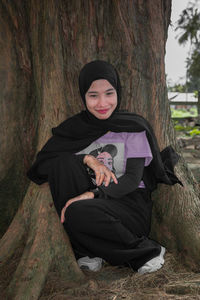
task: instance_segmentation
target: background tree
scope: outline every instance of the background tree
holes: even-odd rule
[[[176,29],[179,31],[179,36],[178,40],[180,44],[184,45],[185,43],[190,42],[191,48],[189,55],[187,59],[187,86],[190,91],[199,90],[200,88],[200,7],[199,2],[196,0],[194,1],[190,1],[187,8],[183,10],[178,21],[178,25]]]
[[[81,0],[69,1],[63,0],[55,1],[51,0],[35,1],[15,0],[11,1],[1,0],[0,5],[1,26],[0,43],[2,63],[0,68],[1,88],[0,92],[1,110],[1,178],[1,202],[4,206],[3,213],[12,216],[21,201],[18,211],[0,243],[0,257],[1,267],[11,260],[14,253],[20,247],[19,263],[7,289],[10,299],[38,299],[50,269],[57,269],[57,275],[67,280],[72,286],[72,280],[77,283],[84,282],[84,276],[77,266],[67,237],[55,212],[48,186],[39,187],[27,181],[25,174],[31,164],[36,153],[51,135],[51,129],[67,117],[78,112],[82,108],[78,88],[77,78],[81,67],[87,62],[94,59],[104,59],[114,64],[121,76],[123,95],[122,108],[141,114],[149,120],[155,131],[161,149],[170,144],[175,145],[174,131],[171,123],[165,78],[164,55],[170,16],[171,0],[135,1],[125,0],[103,1]],[[177,167],[177,174],[183,182],[185,188],[162,186],[154,195],[155,199],[152,236],[172,251],[181,251],[183,258],[192,267],[198,269],[200,265],[199,220],[200,209],[199,194],[195,181],[182,160]]]

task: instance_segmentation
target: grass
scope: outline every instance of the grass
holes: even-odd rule
[[[175,109],[171,107],[171,117],[174,118],[183,118],[192,117],[196,117],[198,116],[197,107],[192,107],[187,109],[181,108],[183,109]]]
[[[179,136],[180,136],[180,132],[183,136],[189,137],[200,136],[200,129],[199,125],[195,125],[195,121],[189,122],[189,120],[187,118],[191,117],[196,118],[198,115],[197,109],[196,107],[192,107],[189,109],[177,109],[171,108],[171,116],[172,118],[176,118],[176,120],[173,120],[174,124],[174,130],[175,128],[176,132],[179,132]],[[179,117],[181,120],[182,121],[177,120]],[[186,118],[184,121],[183,118]],[[194,125],[192,124],[193,122],[194,124]]]
[[[199,274],[185,268],[180,261],[179,256],[175,256],[168,252],[165,254],[165,263],[163,268],[153,273],[141,275],[126,267],[115,267],[107,264],[98,272],[84,271],[87,281],[84,285],[73,287],[75,283],[66,282],[60,278],[55,270],[50,271],[44,288],[41,295],[38,300],[165,300],[176,299],[187,300],[200,299],[200,278]],[[10,263],[6,266],[5,266],[0,275],[0,291],[1,299],[6,299],[5,290],[16,268],[19,261],[19,255],[16,255]]]
[[[102,300],[142,300],[179,299],[183,300],[188,299],[200,299],[200,275],[187,270],[179,262],[172,254],[167,253],[165,259],[165,264],[163,268],[156,272],[148,274],[141,275],[125,267],[115,267],[107,265],[98,272],[83,271],[88,280],[86,286],[78,287],[74,289],[69,289],[65,282],[58,281],[56,278],[56,274],[52,273],[47,281],[45,288],[40,298],[40,300]]]

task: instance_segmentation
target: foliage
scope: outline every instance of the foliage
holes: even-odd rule
[[[192,53],[190,58],[187,59],[187,64],[189,67],[188,71],[189,76],[196,78],[198,78],[198,77],[200,73],[200,43],[198,45],[198,49],[194,49]]]
[[[200,135],[200,128],[196,126],[192,126],[185,123],[184,124],[180,124],[180,121],[176,120],[175,122],[174,120],[174,129],[178,132],[182,132],[184,135],[192,137]],[[171,108],[171,117],[174,118],[181,118],[179,119],[185,118],[196,117],[197,115],[197,108],[195,107],[191,107],[191,108],[187,110],[185,109],[177,109]]]
[[[196,97],[198,97],[198,92],[200,89],[200,77],[193,77],[190,79],[187,78],[187,82],[184,84],[176,83],[172,85],[171,86],[170,82],[167,83],[168,87],[168,91],[171,92],[175,92],[184,93],[188,92],[189,93],[195,93]]]
[[[183,93],[187,92],[187,88],[185,84],[176,83],[176,84],[172,86],[168,85],[168,91],[171,92],[176,92]]]
[[[186,136],[195,137],[193,136],[198,136],[200,135],[200,131],[199,127],[193,126],[195,127],[190,126],[182,125],[178,123],[177,123],[174,125],[174,129],[179,132],[183,132]]]
[[[173,120],[174,125],[174,129],[178,132],[182,132],[184,135],[192,137],[200,135],[200,128],[197,126],[192,126],[185,123],[183,124],[179,122],[181,121],[175,120],[177,121]],[[188,111],[184,109],[175,109],[171,108],[172,117],[175,118],[180,118],[180,119],[184,118],[191,117],[191,113],[195,113],[197,116],[197,109],[193,107]],[[193,116],[194,118],[194,115]]]
[[[177,123],[174,127],[176,131],[182,131],[186,132],[194,129],[192,128],[194,127],[189,126],[185,126]]]
[[[175,109],[171,107],[171,117],[174,118],[180,118],[195,117],[198,115],[197,111],[197,107],[192,107],[189,109]]]
[[[199,43],[200,39],[200,13],[198,10],[198,5],[197,1],[193,2],[189,2],[189,4],[188,8],[184,9],[182,12],[178,21],[178,25],[177,29],[179,29],[184,30],[179,38],[179,43],[181,44],[185,44],[189,39],[191,43],[195,45]]]
[[[190,57],[187,58],[187,79],[189,83],[187,85],[189,84],[195,90],[199,90],[200,88],[200,50],[199,52],[200,46],[200,13],[198,1],[194,1],[190,2],[187,8],[183,10],[178,21],[178,25],[176,29],[177,31],[178,29],[180,33],[179,40],[178,38],[179,43],[183,45],[189,41],[191,45],[191,53]]]
[[[195,135],[200,135],[200,131],[199,128],[195,127],[193,129],[189,131],[189,135],[192,137],[197,136]]]

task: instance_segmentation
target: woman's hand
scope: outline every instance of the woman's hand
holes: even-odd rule
[[[94,197],[94,193],[89,191],[87,192],[86,192],[80,195],[75,197],[68,200],[66,204],[63,208],[61,212],[61,223],[64,223],[65,219],[65,214],[67,207],[71,204],[76,201],[89,199],[93,199]]]
[[[104,181],[104,185],[107,186],[108,186],[111,180],[112,179],[114,180],[112,181],[116,184],[118,183],[117,179],[114,173],[109,170],[105,165],[101,163],[98,159],[91,155],[85,155],[83,162],[95,172],[97,186],[100,186]]]

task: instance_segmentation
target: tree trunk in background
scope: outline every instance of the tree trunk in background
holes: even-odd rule
[[[24,295],[32,299],[38,299],[50,267],[56,268],[58,275],[76,282],[84,282],[84,276],[77,267],[69,242],[56,214],[48,188],[32,184],[27,188],[27,181],[25,174],[37,152],[51,135],[51,128],[56,126],[64,119],[78,112],[82,108],[78,88],[78,74],[84,64],[94,59],[103,59],[112,63],[119,71],[122,84],[123,96],[122,107],[142,115],[148,119],[154,128],[161,150],[170,143],[176,147],[173,128],[171,122],[165,79],[164,59],[168,25],[170,18],[171,0],[141,0],[107,1],[77,0],[71,1],[61,0],[55,1],[51,0],[35,1],[16,0],[10,1],[2,0],[0,4],[0,13],[2,21],[0,40],[0,56],[2,60],[0,67],[1,88],[0,92],[1,126],[0,136],[2,141],[0,152],[1,165],[1,203],[4,208],[2,213],[11,217],[25,194],[24,199],[12,223],[0,242],[0,260],[3,265],[11,258],[15,250],[21,243],[25,244],[21,259],[8,289],[8,295],[13,299],[26,299]],[[200,266],[199,219],[200,211],[199,192],[192,176],[181,160],[176,169],[177,174],[184,184],[184,188],[177,186],[172,187],[162,186],[154,195],[155,201],[153,219],[152,236],[164,245],[170,250],[179,251],[197,270]]]
[[[0,237],[11,221],[26,191],[28,181],[25,176],[26,170],[32,161],[35,149],[34,148],[36,135],[37,121],[35,117],[35,93],[32,87],[32,78],[31,55],[27,24],[28,20],[23,7],[19,1],[13,1],[12,5],[8,5],[7,1],[0,1],[0,83],[0,178]]]

